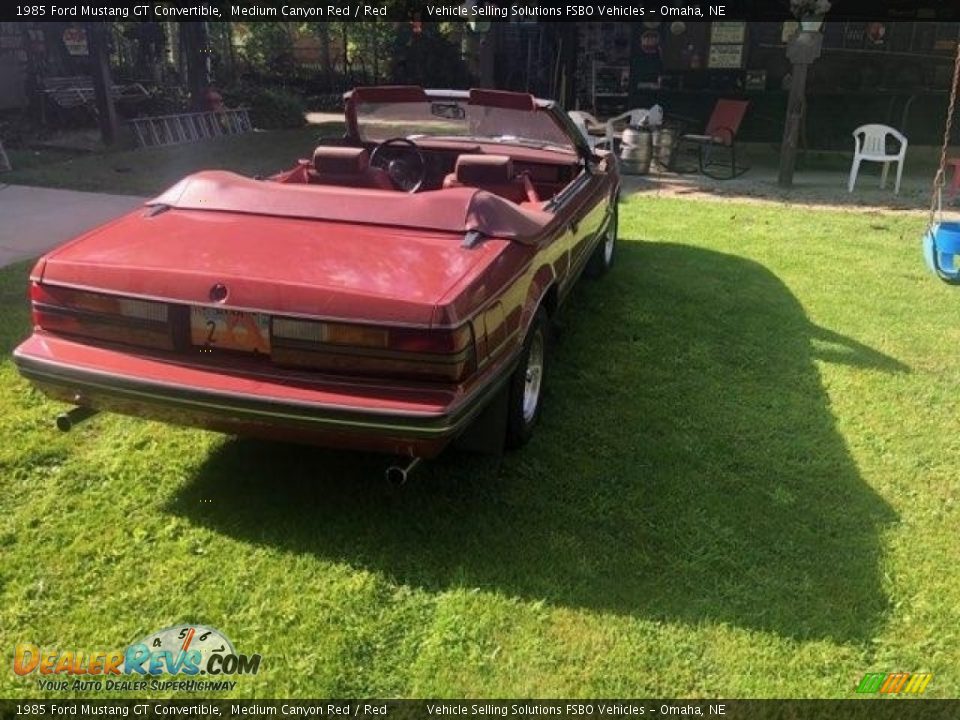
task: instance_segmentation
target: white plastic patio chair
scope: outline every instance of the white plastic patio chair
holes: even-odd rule
[[[612,151],[613,145],[612,129],[610,125],[602,123],[589,113],[582,111],[574,110],[567,113],[587,141],[591,151],[595,151],[603,146]],[[590,132],[592,131],[603,131],[603,136],[599,136]]]
[[[656,127],[663,125],[664,115],[661,105],[655,105],[649,109],[643,108],[638,108],[629,110],[608,120],[608,125],[612,127],[626,120],[626,125],[637,127],[643,126]]]
[[[905,157],[908,141],[904,135],[894,128],[880,124],[867,124],[857,128],[853,133],[855,144],[855,153],[848,183],[848,192],[853,193],[860,166],[862,161],[880,162],[884,164],[881,177],[880,189],[885,188],[890,162],[897,162],[897,173],[895,185],[895,194],[899,193]],[[895,154],[887,154],[886,146],[888,137],[893,137],[900,143],[899,151]]]
[[[629,128],[636,128],[645,127],[651,130],[657,130],[662,126],[664,118],[663,108],[659,105],[655,105],[650,108],[635,108],[613,117],[607,121],[606,135],[610,140],[610,146],[613,150],[623,138],[624,127]]]

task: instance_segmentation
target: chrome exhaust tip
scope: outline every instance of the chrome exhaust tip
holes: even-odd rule
[[[416,457],[410,459],[408,463],[404,466],[398,465],[393,465],[388,467],[385,472],[385,478],[391,485],[399,487],[406,483],[410,475],[420,462],[422,458]]]
[[[74,426],[98,413],[98,411],[92,408],[81,406],[77,406],[66,412],[59,414],[56,418],[56,427],[62,432],[69,432]]]

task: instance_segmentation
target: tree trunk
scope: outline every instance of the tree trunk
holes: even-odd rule
[[[187,87],[190,94],[192,108],[199,111],[204,109],[204,92],[210,83],[209,70],[207,60],[209,56],[206,24],[202,22],[185,22],[180,25],[187,68]]]
[[[571,108],[575,106],[576,92],[576,72],[578,60],[577,55],[579,40],[579,29],[576,23],[551,22],[543,24],[553,49],[553,58],[551,64],[550,95],[565,108]]]
[[[103,143],[107,146],[113,145],[116,140],[118,132],[118,122],[112,95],[112,79],[110,71],[106,32],[112,24],[106,23],[91,22],[85,24],[98,123],[100,128]]]
[[[321,63],[325,82],[325,86],[328,91],[333,90],[333,76],[329,25],[325,22],[317,23],[318,26],[317,30],[321,45]]]
[[[564,34],[563,56],[561,61],[563,66],[564,87],[560,97],[558,97],[564,108],[572,108],[576,106],[577,88],[577,73],[579,42],[579,25],[575,23],[562,23]]]
[[[481,87],[495,87],[495,63],[499,23],[492,23],[489,30],[481,37],[479,45],[479,55],[478,62],[480,82]]]
[[[463,33],[463,37],[461,49],[462,56],[466,61],[468,70],[473,81],[479,84],[481,83],[480,56],[480,50],[481,36],[469,29]]]
[[[29,115],[42,126],[46,123],[46,102],[40,87],[37,65],[34,55],[34,45],[30,36],[30,28],[32,23],[20,23],[22,43],[26,52],[25,83],[25,90],[29,106]]]
[[[227,46],[226,58],[228,67],[228,80],[232,82],[236,79],[237,74],[236,69],[236,53],[234,45],[235,40],[232,22],[226,22],[225,27],[224,40]]]

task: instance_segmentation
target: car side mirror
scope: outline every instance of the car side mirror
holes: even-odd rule
[[[609,161],[608,157],[600,157],[595,155],[585,161],[585,166],[588,173],[592,175],[599,174],[605,174],[609,169]]]

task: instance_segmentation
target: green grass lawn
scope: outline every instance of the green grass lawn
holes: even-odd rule
[[[400,492],[384,486],[380,458],[240,440],[116,416],[98,416],[64,436],[52,428],[59,405],[46,400],[16,376],[8,352],[30,331],[24,296],[26,264],[0,272],[0,518],[0,645],[8,654],[19,640],[69,648],[110,649],[187,620],[221,628],[242,652],[264,655],[260,675],[239,680],[234,696],[850,697],[865,671],[933,671],[927,697],[960,696],[960,519],[957,470],[960,436],[960,294],[925,274],[917,244],[923,221],[915,217],[633,197],[623,206],[618,264],[602,282],[584,282],[569,301],[552,359],[543,422],[529,447],[498,460],[450,452],[429,464]],[[35,682],[0,673],[0,695],[39,695]]]
[[[1,182],[137,195],[155,195],[180,180],[184,175],[204,169],[227,169],[250,175],[268,175],[293,166],[299,157],[309,157],[320,137],[337,137],[343,134],[343,124],[327,123],[294,130],[278,130],[225,137],[200,143],[79,155],[56,150],[11,150],[9,154],[14,170],[0,176]]]

